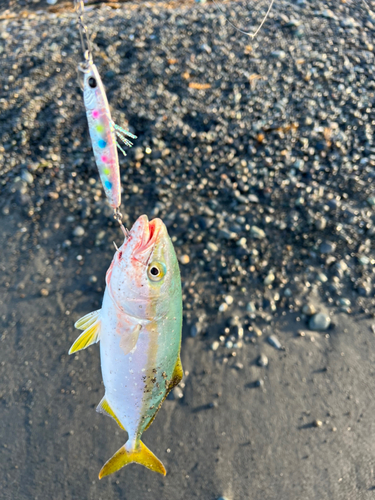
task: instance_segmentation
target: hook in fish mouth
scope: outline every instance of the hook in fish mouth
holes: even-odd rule
[[[164,224],[161,220],[157,218],[149,221],[146,215],[142,215],[137,221],[130,232],[131,236],[133,230],[136,230],[139,236],[142,236],[139,239],[140,243],[135,249],[133,253],[134,258],[145,265],[147,265],[150,258],[155,245],[158,239],[159,235],[163,228]]]
[[[124,235],[124,242],[118,249],[116,245],[115,246],[118,255],[121,259],[122,254],[131,255],[133,259],[146,266],[147,266],[156,244],[167,233],[164,223],[158,218],[149,221],[147,215],[142,215],[137,220],[129,231],[127,229]]]

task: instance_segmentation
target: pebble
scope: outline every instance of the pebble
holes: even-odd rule
[[[302,313],[308,316],[311,316],[315,314],[316,313],[316,309],[314,305],[312,304],[305,304],[302,309]]]
[[[256,239],[264,239],[266,236],[265,231],[260,228],[256,226],[252,226],[250,230],[250,236],[251,236]]]
[[[47,289],[43,288],[40,291],[41,296],[45,297],[49,295],[49,291]]]
[[[220,342],[219,341],[215,341],[211,344],[211,348],[214,352],[215,351],[219,348],[220,344]]]
[[[28,171],[26,170],[24,170],[21,175],[21,177],[26,183],[31,184],[33,183],[34,179],[33,175]]]
[[[258,366],[265,367],[268,365],[268,359],[266,355],[261,353],[257,361]]]
[[[220,229],[217,234],[217,235],[219,239],[232,240],[237,238],[237,233],[228,230],[222,229]]]
[[[338,304],[341,306],[349,306],[347,307],[351,306],[351,301],[347,298],[341,298],[338,300]]]
[[[321,427],[323,424],[324,423],[320,420],[316,419],[313,423],[315,427]]]
[[[182,390],[181,387],[177,386],[173,389],[172,393],[173,392],[174,399],[178,400],[183,398],[184,395]]]
[[[194,338],[198,335],[200,331],[200,327],[199,323],[193,324],[190,330],[190,336]]]
[[[316,229],[320,230],[324,230],[326,227],[327,223],[327,219],[323,217],[320,217],[322,218],[318,218],[315,222],[315,225]]]
[[[229,295],[228,295],[224,297],[224,299],[226,303],[226,304],[231,305],[233,304],[234,300],[233,296]]]
[[[219,309],[219,312],[223,312],[227,311],[228,307],[228,304],[224,302],[225,303],[221,303],[218,309]]]
[[[144,153],[142,148],[140,147],[136,147],[134,150],[134,157],[136,161],[139,161],[143,159],[144,157]]]
[[[207,249],[212,252],[218,252],[219,248],[216,244],[212,242],[208,242],[207,245]]]
[[[370,261],[369,257],[368,257],[364,255],[360,255],[359,257],[358,255],[358,262],[363,266],[367,266],[370,262]]]
[[[189,255],[185,254],[184,254],[179,257],[179,259],[180,263],[184,265],[188,264],[190,262],[190,258]]]
[[[248,301],[246,308],[247,312],[251,313],[255,313],[256,311],[256,307],[254,303],[255,302],[250,301],[249,303]]]
[[[347,28],[353,28],[357,26],[357,22],[352,17],[348,17],[343,19],[342,19],[340,23],[342,27]]]
[[[281,350],[283,349],[281,344],[279,340],[275,334],[268,336],[267,339],[268,343],[275,348],[279,350]]]
[[[254,195],[255,194],[250,194],[248,197],[249,202],[251,203],[255,203],[255,204],[259,203],[259,199],[258,196]]]
[[[273,283],[275,279],[275,276],[271,271],[266,277],[264,280],[264,285],[269,285]]]
[[[283,50],[276,50],[271,52],[271,56],[278,59],[285,59],[286,57],[286,52]]]
[[[73,236],[78,237],[82,237],[85,233],[85,231],[83,227],[81,226],[77,226],[73,231]]]
[[[262,379],[257,379],[254,384],[256,388],[257,387],[262,387],[260,388],[264,387],[264,380]]]
[[[320,312],[312,316],[309,321],[309,327],[311,330],[318,331],[323,331],[328,329],[331,323],[331,319],[330,318],[327,314]]]
[[[339,271],[343,273],[347,271],[348,269],[348,267],[345,261],[343,260],[341,260],[335,264],[336,269]]]
[[[322,283],[326,283],[328,281],[328,277],[323,272],[319,272],[317,275],[317,280]]]
[[[329,254],[333,253],[336,249],[336,244],[332,242],[326,241],[321,244],[319,249],[322,254]]]
[[[253,331],[255,335],[255,336],[259,337],[262,336],[263,333],[261,329],[258,327],[254,325],[253,327]]]

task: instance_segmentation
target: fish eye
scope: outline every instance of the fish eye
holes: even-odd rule
[[[88,83],[91,88],[96,88],[97,84],[96,79],[94,77],[90,77],[88,80]]]
[[[152,281],[157,282],[163,279],[166,273],[166,268],[164,264],[159,262],[154,261],[150,263],[147,270],[148,278]]]

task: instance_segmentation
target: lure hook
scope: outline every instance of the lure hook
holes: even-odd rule
[[[119,210],[119,208],[116,208],[115,207],[113,216],[116,221],[118,222],[126,240],[129,236],[129,232],[124,226],[122,222],[122,214]]]

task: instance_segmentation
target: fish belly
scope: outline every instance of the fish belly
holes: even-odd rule
[[[129,354],[125,355],[120,347],[120,336],[118,332],[118,321],[121,321],[117,309],[107,291],[104,297],[102,311],[102,331],[100,339],[100,346],[101,366],[106,398],[117,417],[127,431],[131,440],[138,439],[158,409],[160,404],[164,398],[176,364],[179,357],[180,341],[180,333],[181,329],[178,324],[172,324],[167,320],[162,321],[160,325],[155,322],[150,322],[142,326],[136,346]]]

